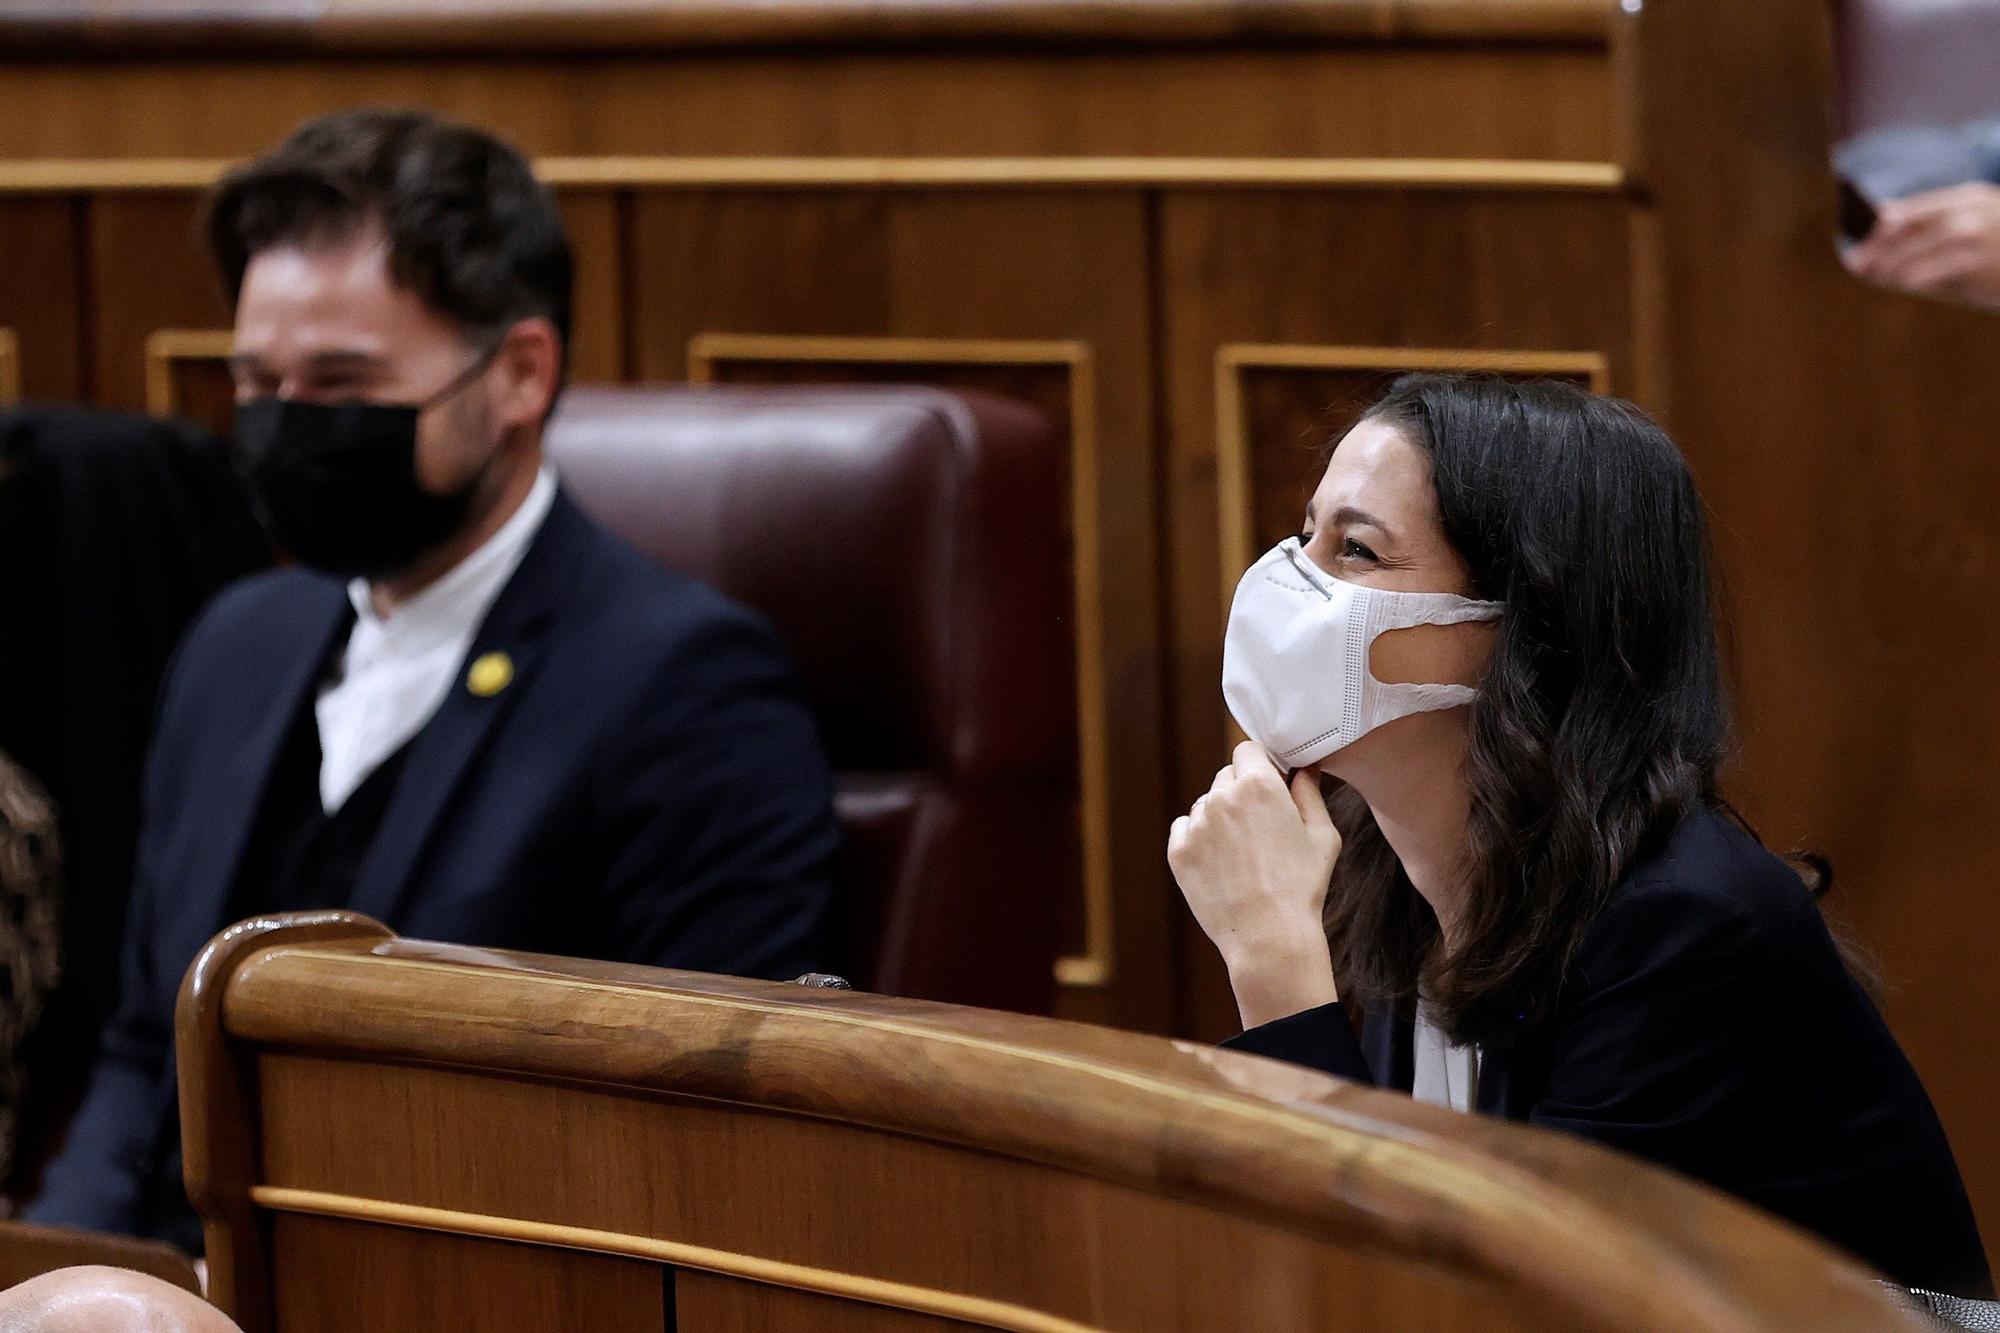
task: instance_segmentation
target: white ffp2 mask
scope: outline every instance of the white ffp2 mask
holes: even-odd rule
[[[1223,655],[1223,693],[1237,725],[1287,770],[1316,763],[1391,720],[1414,713],[1444,709],[1471,703],[1477,691],[1462,684],[1384,683],[1368,669],[1373,642],[1384,632],[1423,625],[1497,620],[1503,605],[1449,594],[1393,591],[1364,586],[1327,575],[1311,563],[1297,538],[1289,538],[1253,564],[1238,585],[1228,621]]]

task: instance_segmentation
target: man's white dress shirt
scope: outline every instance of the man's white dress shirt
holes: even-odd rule
[[[495,534],[452,569],[385,617],[376,612],[367,580],[354,580],[348,588],[357,616],[341,658],[316,699],[316,714],[321,748],[320,791],[324,810],[336,812],[373,771],[420,731],[441,704],[464,669],[464,659],[489,610],[522,561],[554,502],[556,486],[553,474],[544,467],[523,503]]]

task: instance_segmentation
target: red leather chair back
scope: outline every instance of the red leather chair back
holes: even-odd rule
[[[792,651],[837,776],[837,809],[847,838],[840,878],[846,974],[866,989],[971,1004],[1046,1012],[1052,999],[1058,910],[1078,896],[1074,640],[1059,438],[1033,408],[992,397],[901,387],[578,387],[567,392],[549,430],[549,452],[569,492],[596,518],[659,560],[702,578],[769,618]]]

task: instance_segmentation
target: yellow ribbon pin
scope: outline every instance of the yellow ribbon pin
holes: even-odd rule
[[[510,684],[514,676],[514,667],[510,656],[503,652],[491,652],[478,657],[469,667],[466,682],[469,692],[477,697],[489,698],[498,694]]]

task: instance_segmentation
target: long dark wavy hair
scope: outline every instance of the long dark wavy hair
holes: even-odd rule
[[[1703,506],[1685,461],[1665,432],[1635,406],[1560,383],[1422,374],[1399,378],[1364,417],[1396,427],[1427,454],[1444,532],[1471,570],[1474,596],[1505,603],[1491,658],[1469,717],[1467,882],[1459,939],[1447,954],[1433,913],[1411,884],[1357,792],[1343,787],[1328,802],[1345,840],[1325,918],[1342,991],[1365,1005],[1406,1005],[1420,995],[1451,1039],[1504,1050],[1547,1017],[1577,944],[1614,885],[1698,807],[1721,805],[1717,774],[1731,742],[1730,710],[1716,627],[1708,537]]]

